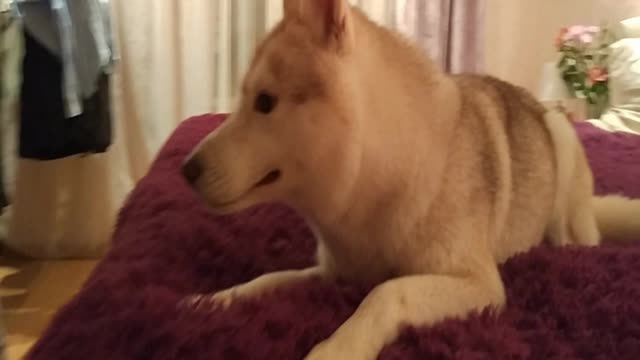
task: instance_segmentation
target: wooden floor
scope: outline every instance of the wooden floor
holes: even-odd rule
[[[7,333],[7,360],[16,360],[21,359],[45,328],[49,322],[53,314],[77,292],[95,265],[97,261],[31,261],[0,258],[0,295],[2,303],[2,315],[4,327]]]

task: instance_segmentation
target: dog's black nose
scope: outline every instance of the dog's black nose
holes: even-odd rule
[[[196,155],[193,155],[183,164],[182,169],[182,174],[189,184],[194,184],[202,174],[202,165],[199,159]]]

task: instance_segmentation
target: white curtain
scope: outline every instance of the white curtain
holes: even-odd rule
[[[11,247],[28,255],[40,257],[87,257],[100,255],[108,243],[115,216],[128,192],[145,173],[155,153],[181,120],[194,115],[210,112],[226,112],[231,110],[241,77],[249,62],[256,43],[282,16],[282,0],[111,0],[115,37],[118,46],[119,60],[113,80],[115,142],[107,154],[71,158],[49,162],[20,161],[15,182],[10,233],[7,242]],[[351,0],[379,23],[396,28],[414,37],[436,57],[443,53],[442,28],[449,22],[439,18],[440,11],[448,9],[452,0]]]

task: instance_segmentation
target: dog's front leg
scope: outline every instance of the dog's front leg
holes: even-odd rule
[[[293,285],[309,279],[326,277],[322,267],[316,266],[308,269],[280,271],[262,275],[250,281],[213,294],[197,295],[192,296],[187,299],[187,304],[198,307],[208,307],[212,309],[220,308],[225,309],[235,301],[249,298],[258,297],[275,289]]]
[[[479,310],[489,306],[501,306],[504,301],[504,291],[497,270],[486,276],[457,277],[434,275],[418,275],[394,279],[380,285],[368,295],[353,315],[328,339],[316,346],[306,358],[306,360],[374,360],[385,345],[392,343],[403,326],[430,326],[446,318],[464,316],[474,310]]]

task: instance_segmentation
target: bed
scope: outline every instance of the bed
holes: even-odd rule
[[[98,265],[80,292],[54,318],[48,329],[27,356],[27,360],[78,359],[104,360],[126,359],[301,359],[313,345],[326,337],[352,313],[368,290],[352,284],[325,285],[311,282],[275,293],[260,300],[235,304],[225,312],[197,311],[176,306],[187,294],[215,291],[253,278],[261,273],[288,268],[302,268],[313,262],[314,241],[304,222],[291,211],[279,205],[262,206],[234,216],[214,217],[182,180],[178,169],[185,156],[199,140],[223,121],[225,115],[203,115],[184,121],[160,152],[149,172],[132,193],[120,213],[110,251]],[[395,343],[385,348],[379,359],[639,359],[640,352],[640,245],[608,245],[595,248],[552,248],[541,246],[511,259],[500,268],[509,297],[505,311],[497,315],[486,311],[465,320],[453,319],[432,328],[406,329]],[[588,153],[595,175],[598,193],[621,193],[640,198],[640,135],[604,132],[585,122],[575,124]]]

